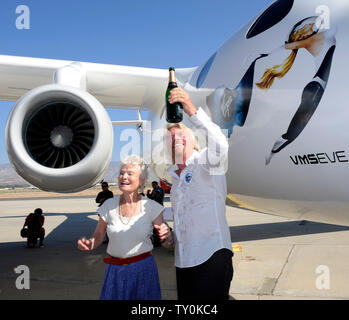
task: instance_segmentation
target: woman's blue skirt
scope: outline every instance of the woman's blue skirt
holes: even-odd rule
[[[157,266],[154,257],[150,256],[140,261],[126,265],[118,265],[108,264],[106,268],[104,282],[100,298],[102,300],[161,300],[161,294]]]

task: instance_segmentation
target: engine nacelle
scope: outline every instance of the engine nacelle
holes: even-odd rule
[[[113,143],[113,130],[109,115],[97,99],[87,92],[73,87],[56,84],[51,84],[38,87],[30,91],[18,100],[8,118],[6,128],[6,141],[8,155],[18,174],[33,185],[43,190],[56,192],[67,193],[81,191],[97,183],[103,176],[109,164],[112,153]]]

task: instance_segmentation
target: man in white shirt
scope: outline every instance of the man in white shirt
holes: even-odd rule
[[[194,127],[205,134],[208,142],[207,147],[199,151],[193,132],[182,124],[174,124],[168,125],[167,144],[172,157],[173,166],[168,170],[172,178],[171,199],[176,241],[175,253],[178,299],[210,299],[221,300],[229,298],[229,287],[233,276],[232,253],[230,233],[225,214],[225,202],[227,191],[225,173],[225,167],[228,151],[228,143],[226,138],[219,127],[215,124],[211,120],[201,108],[197,109],[192,103],[188,94],[181,88],[172,89],[169,99],[169,103],[180,102]]]

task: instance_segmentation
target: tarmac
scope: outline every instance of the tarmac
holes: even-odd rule
[[[0,300],[30,300],[34,299],[53,300],[98,300],[103,283],[105,266],[102,260],[105,256],[106,245],[102,245],[91,253],[82,252],[77,249],[77,240],[83,236],[91,236],[98,220],[94,198],[83,197],[59,199],[55,198],[0,200]],[[226,214],[231,233],[232,245],[235,251],[233,259],[234,275],[230,288],[230,300],[290,300],[349,299],[349,225],[323,223],[311,221],[300,221],[273,215],[264,214],[240,207],[228,200]],[[157,248],[153,251],[158,267],[163,300],[177,300],[177,295],[174,262],[174,255],[163,248]],[[44,209],[46,234],[44,248],[27,249],[25,239],[21,238],[19,232],[23,225],[25,217],[37,207]],[[27,266],[29,271],[29,288],[20,289],[24,274],[17,269],[20,266]],[[167,198],[166,206],[170,205]]]

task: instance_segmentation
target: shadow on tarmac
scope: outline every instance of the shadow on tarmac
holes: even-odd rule
[[[105,266],[103,259],[106,255],[107,244],[103,244],[93,252],[83,252],[77,249],[77,240],[83,236],[91,237],[98,222],[90,217],[97,215],[93,212],[69,213],[45,213],[45,221],[48,222],[51,217],[63,216],[67,218],[50,232],[44,239],[45,248],[36,248],[30,249],[26,247],[26,238],[21,242],[14,242],[0,243],[0,267],[0,300],[16,299],[23,300],[33,299],[76,300],[93,300],[98,299],[103,285]],[[158,265],[160,281],[162,285],[164,299],[176,299],[175,277],[173,263],[173,258],[164,248],[156,248],[153,252]],[[14,269],[21,265],[28,266],[30,271],[30,290],[17,290],[16,285],[16,279],[21,275],[15,273]],[[23,224],[26,215],[20,216],[2,217],[0,219],[23,218]]]
[[[61,216],[67,218],[57,226],[44,239],[45,248],[26,249],[26,239],[20,242],[14,242],[0,243],[0,296],[0,300],[15,299],[48,299],[63,300],[98,299],[103,284],[105,265],[102,260],[106,254],[107,245],[102,245],[93,252],[82,252],[77,249],[77,241],[81,236],[91,236],[98,222],[90,216],[96,217],[96,212],[69,213],[45,213],[47,225],[50,218]],[[232,243],[259,240],[344,231],[349,231],[349,227],[345,226],[307,221],[303,220],[261,224],[236,226],[230,226]],[[161,285],[164,299],[176,299],[175,273],[173,265],[173,258],[164,248],[155,248],[154,253],[158,266]],[[15,273],[14,268],[20,265],[27,265],[30,270],[30,290],[18,290],[15,284],[17,279],[20,275]],[[23,218],[23,223],[26,215],[1,217],[0,223],[12,218]]]
[[[335,232],[344,231],[348,231],[349,227],[345,226],[332,224],[315,222],[304,220],[300,221],[292,221],[273,223],[269,223],[249,225],[231,226],[230,229],[231,239],[232,243],[247,241],[263,240],[267,239],[291,237],[296,236],[316,234]]]
[[[97,213],[93,212],[84,212],[82,213],[45,213],[46,223],[52,216],[64,216],[67,218],[48,234],[44,240],[45,248],[36,248],[30,249],[26,247],[26,238],[21,242],[0,243],[0,255],[6,259],[0,259],[0,273],[1,285],[0,299],[98,299],[103,281],[105,265],[102,260],[105,255],[106,246],[102,245],[93,252],[82,252],[77,249],[77,241],[81,236],[91,236],[98,222],[88,217]],[[14,268],[20,265],[24,265],[29,267],[30,273],[30,290],[18,290],[15,284],[16,280],[19,275],[14,272]],[[23,216],[2,217],[2,219],[19,218]]]

